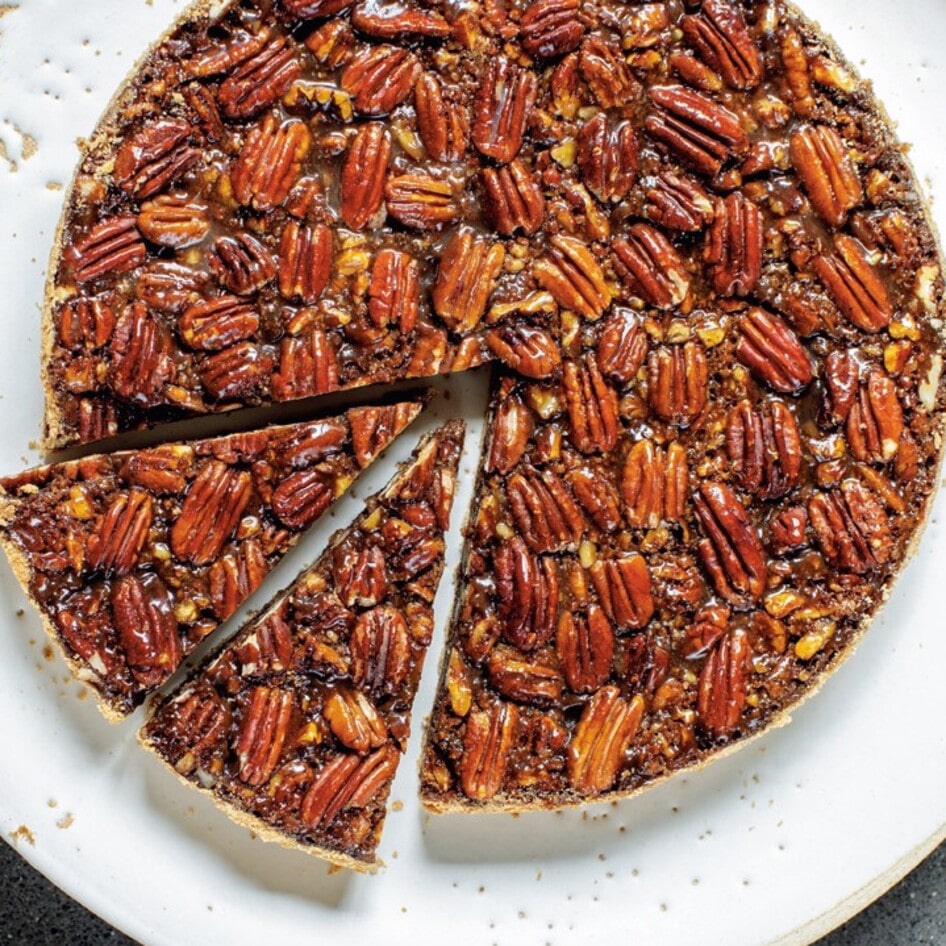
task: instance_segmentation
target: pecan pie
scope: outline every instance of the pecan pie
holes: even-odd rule
[[[434,626],[433,603],[444,567],[444,532],[448,526],[464,432],[463,422],[453,420],[423,440],[411,459],[350,527],[338,532],[320,559],[155,709],[141,733],[142,743],[157,752],[184,780],[207,791],[231,817],[262,836],[361,871],[377,870],[376,851],[385,819],[387,795],[408,741],[411,709]]]
[[[0,481],[0,540],[24,589],[41,612],[48,633],[59,644],[73,672],[93,689],[103,713],[112,720],[126,716],[153,690],[170,677],[188,653],[243,603],[280,559],[376,457],[421,411],[422,402],[403,402],[388,406],[355,408],[335,417],[204,440],[96,456],[36,469]]]
[[[489,435],[457,606],[423,760],[423,798],[433,809],[550,806],[625,794],[711,756],[780,719],[848,653],[912,548],[936,484],[943,428],[941,262],[917,181],[881,107],[831,42],[785,0],[594,0],[474,0],[460,5],[414,0],[245,0],[197,4],[149,55],[91,140],[69,199],[46,306],[47,446],[87,441],[169,419],[497,363]]]

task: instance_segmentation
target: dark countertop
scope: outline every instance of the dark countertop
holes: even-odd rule
[[[63,894],[29,866],[8,845],[0,843],[0,938],[0,944],[11,943],[21,946],[106,946],[137,946],[134,942],[111,928]],[[941,895],[946,865],[946,847],[945,843],[911,874],[881,899],[841,928],[818,942],[819,946],[921,946],[946,942],[946,888]]]

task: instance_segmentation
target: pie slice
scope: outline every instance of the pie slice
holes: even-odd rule
[[[337,533],[320,559],[193,674],[177,691],[157,705],[141,733],[141,741],[160,755],[183,780],[207,792],[236,822],[247,825],[263,837],[360,871],[374,871],[389,790],[408,741],[411,709],[434,626],[433,604],[444,566],[444,532],[448,525],[464,434],[464,423],[453,420],[423,440],[412,457],[349,527]]]
[[[737,390],[706,407],[702,425],[672,431],[651,414],[645,426],[609,419],[608,404],[616,389],[601,379],[578,398],[571,373],[595,373],[595,360],[573,369],[569,362],[556,386],[504,374],[495,380],[484,465],[477,485],[461,583],[421,762],[421,800],[433,811],[522,810],[577,805],[593,799],[627,797],[682,769],[696,767],[781,721],[851,653],[912,547],[937,475],[940,444],[922,439],[929,415],[919,402],[905,403],[899,441],[890,445],[888,458],[862,455],[860,423],[848,422],[847,437],[818,432],[834,401],[831,362],[821,395],[795,407],[759,388],[724,343],[710,355],[710,376]],[[880,369],[865,366],[851,412],[865,410]],[[597,359],[608,367],[609,325],[598,334]],[[817,453],[841,442],[848,446],[837,458],[819,460]],[[613,431],[614,445],[601,450],[606,431]]]
[[[238,608],[301,535],[422,410],[424,401],[408,401],[387,406],[357,407],[335,417],[241,434],[85,458],[28,471],[0,482],[0,541],[22,586],[41,613],[47,632],[60,646],[74,674],[94,690],[104,716],[116,721],[133,711],[149,691],[161,685],[195,646]]]

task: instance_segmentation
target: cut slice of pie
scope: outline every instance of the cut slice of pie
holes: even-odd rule
[[[42,615],[47,632],[59,644],[74,674],[94,690],[103,713],[112,720],[127,716],[151,690],[165,682],[191,650],[239,607],[280,559],[376,457],[422,410],[423,400],[352,409],[335,417],[216,438],[97,456],[36,469],[0,481],[0,541],[22,586]]]
[[[457,602],[422,756],[421,793],[425,806],[439,812],[558,808],[598,799],[627,797],[681,770],[700,766],[783,721],[853,650],[910,551],[915,522],[923,517],[937,470],[938,443],[923,443],[918,456],[906,430],[886,463],[865,461],[849,423],[849,453],[818,462],[812,454],[838,440],[817,436],[818,422],[763,391],[737,368],[725,342],[710,357],[712,375],[753,398],[707,404],[702,425],[674,431],[654,416],[627,427],[609,420],[610,382],[602,381],[594,360],[566,369],[555,386],[509,375],[496,378],[486,452],[477,487]],[[865,408],[879,371],[865,368],[851,413]],[[927,414],[916,402],[903,412],[914,437],[927,427]],[[598,333],[597,359],[607,368],[612,336],[607,322]],[[596,379],[586,400],[577,398],[576,378]],[[820,397],[822,413],[831,409],[831,380]],[[603,450],[607,430],[615,439]]]
[[[375,871],[388,793],[408,741],[411,709],[434,625],[433,603],[444,566],[444,532],[448,525],[464,434],[464,423],[453,420],[423,440],[410,460],[349,528],[337,532],[321,558],[155,709],[141,733],[142,742],[161,756],[181,778],[207,792],[237,822],[249,826],[261,836],[361,871]]]

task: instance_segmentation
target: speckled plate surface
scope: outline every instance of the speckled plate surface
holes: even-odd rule
[[[148,946],[303,941],[413,943],[440,941],[447,927],[472,944],[585,942],[611,936],[639,943],[691,944],[697,928],[702,946],[809,944],[892,884],[946,833],[946,738],[941,727],[941,667],[946,666],[946,537],[941,496],[919,550],[858,652],[785,727],[693,775],[673,780],[627,803],[559,814],[426,817],[415,798],[418,732],[393,790],[394,805],[380,853],[389,866],[377,878],[331,873],[317,860],[254,840],[144,754],[134,741],[136,721],[110,727],[52,654],[6,563],[0,565],[0,707],[4,735],[0,783],[0,829],[31,862],[74,897]],[[38,370],[39,314],[45,263],[67,182],[77,159],[75,138],[90,132],[114,89],[138,57],[184,7],[173,0],[93,0],[81,5],[52,0],[23,0],[19,6],[0,5],[0,469],[11,472],[39,460],[29,443],[38,436],[42,407]],[[934,196],[946,187],[940,114],[946,95],[946,7],[938,0],[896,6],[889,0],[861,0],[854,24],[846,0],[810,0],[805,6],[877,87]],[[451,393],[388,454],[389,462],[406,457],[421,432],[442,416],[467,416],[472,423],[457,510],[469,504],[485,398],[485,376],[475,375],[440,385]],[[280,567],[249,604],[259,606],[320,550],[330,532],[353,518],[363,497],[381,486],[393,468],[387,460],[374,466],[357,489]],[[418,705],[429,705],[437,669],[431,659]],[[453,591],[448,581],[438,600],[441,631]],[[458,561],[460,517],[456,517],[447,568]]]

